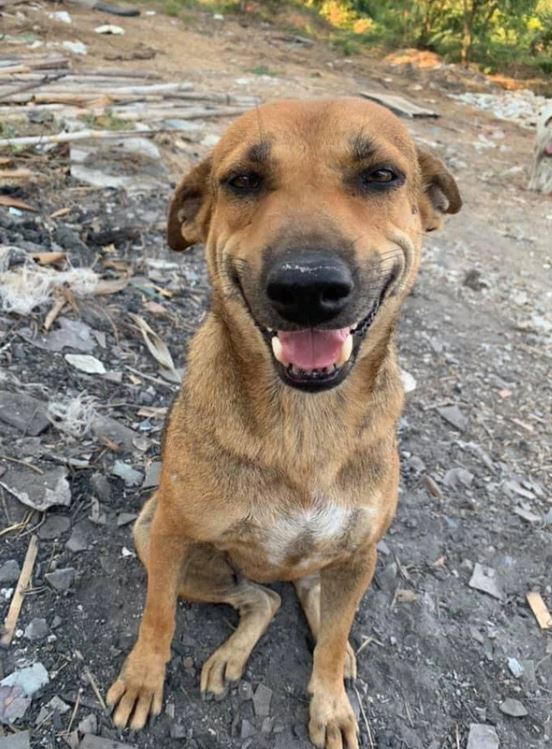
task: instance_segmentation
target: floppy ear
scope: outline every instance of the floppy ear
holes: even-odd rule
[[[172,199],[169,210],[167,230],[167,242],[170,248],[177,251],[182,251],[196,243],[204,241],[206,237],[211,213],[212,197],[210,180],[211,164],[211,159],[207,158],[192,169],[182,180],[177,187]]]
[[[441,226],[443,213],[451,214],[459,212],[462,205],[462,200],[455,180],[442,161],[430,153],[417,147],[417,154],[421,177],[421,194],[419,198],[419,206],[422,219],[422,224],[425,231],[433,231]]]

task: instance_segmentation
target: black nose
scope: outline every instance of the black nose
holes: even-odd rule
[[[338,256],[313,250],[291,252],[283,259],[279,259],[268,273],[266,283],[266,293],[272,305],[281,317],[291,322],[311,327],[332,320],[345,308],[351,299],[355,287],[351,270],[345,261]]]

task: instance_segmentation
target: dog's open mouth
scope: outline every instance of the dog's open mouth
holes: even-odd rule
[[[299,389],[307,390],[312,392],[326,390],[336,386],[344,380],[353,364],[361,342],[377,313],[379,306],[378,301],[366,317],[353,326],[336,329],[327,329],[307,328],[295,331],[277,331],[264,329],[263,333],[269,344],[280,376],[285,383]]]

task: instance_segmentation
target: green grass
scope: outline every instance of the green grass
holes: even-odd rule
[[[106,114],[97,116],[90,113],[82,115],[80,118],[87,126],[93,129],[98,129],[114,131],[134,129],[134,124],[130,122],[120,119],[109,110],[106,110]]]
[[[254,67],[247,69],[247,72],[251,73],[255,75],[262,76],[278,77],[280,74],[280,72],[270,68],[265,65],[258,65]]]

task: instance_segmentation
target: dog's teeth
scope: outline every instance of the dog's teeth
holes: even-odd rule
[[[352,353],[353,347],[353,339],[351,333],[349,333],[343,343],[342,346],[339,358],[335,363],[335,366],[339,367],[344,365],[350,358]]]
[[[281,363],[285,366],[289,365],[283,354],[283,350],[282,345],[277,335],[272,337],[271,341],[273,353],[275,358]]]

